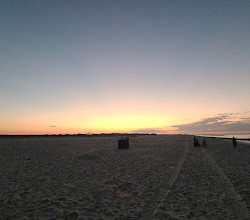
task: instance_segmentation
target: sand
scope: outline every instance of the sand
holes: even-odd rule
[[[130,150],[117,150],[117,136],[97,137],[60,137],[0,138],[0,219],[248,219],[250,207],[250,197],[249,193],[250,179],[250,150],[249,145],[240,142],[235,150],[232,146],[232,142],[225,140],[207,138],[208,147],[192,147],[192,136],[176,135],[158,136],[135,136],[130,138]]]

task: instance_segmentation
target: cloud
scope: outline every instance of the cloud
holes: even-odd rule
[[[199,132],[237,132],[250,131],[250,121],[248,116],[246,116],[246,112],[241,114],[237,113],[229,113],[221,114],[217,115],[219,116],[206,118],[199,121],[187,124],[183,124],[172,126],[173,127],[177,128],[179,132],[188,132],[192,133]]]
[[[241,119],[250,121],[250,117],[242,117]]]
[[[170,133],[218,133],[245,132],[243,133],[248,132],[250,133],[250,112],[246,112],[242,113],[226,113],[220,114],[216,115],[218,116],[205,118],[195,122],[191,123],[184,124],[174,125],[170,127],[154,128],[150,128],[138,129],[131,132],[135,133],[160,133],[165,134],[169,132]]]
[[[50,127],[55,128],[56,126],[55,125],[51,125]]]

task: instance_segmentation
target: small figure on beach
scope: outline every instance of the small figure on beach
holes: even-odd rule
[[[234,148],[238,147],[237,146],[237,141],[235,137],[233,137],[232,140]]]
[[[205,137],[204,139],[203,137],[202,146],[206,147],[207,145]]]
[[[194,146],[197,146],[195,147],[199,146],[200,146],[200,145],[197,138],[194,136],[193,141],[194,139]]]

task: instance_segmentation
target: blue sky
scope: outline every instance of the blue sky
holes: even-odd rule
[[[140,129],[165,129],[185,123],[191,123],[221,114],[242,113],[250,110],[249,64],[250,56],[250,1],[244,1],[132,1],[4,1],[0,1],[0,77],[0,96],[1,106],[0,113],[0,133],[30,133],[94,131],[130,131]],[[120,127],[115,125],[128,120],[136,122]],[[57,129],[51,130],[50,124],[55,125]],[[110,119],[112,125],[107,125]]]

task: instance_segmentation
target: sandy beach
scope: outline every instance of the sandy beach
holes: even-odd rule
[[[206,138],[208,147],[193,147],[192,136],[182,135],[154,135],[150,136],[130,136],[130,150],[117,150],[117,144],[118,136],[62,137],[25,137],[21,138],[13,137],[0,137],[0,219],[248,219],[250,208],[250,149],[249,145],[240,142],[235,150],[230,141],[214,138]],[[199,136],[199,141],[203,140]]]

